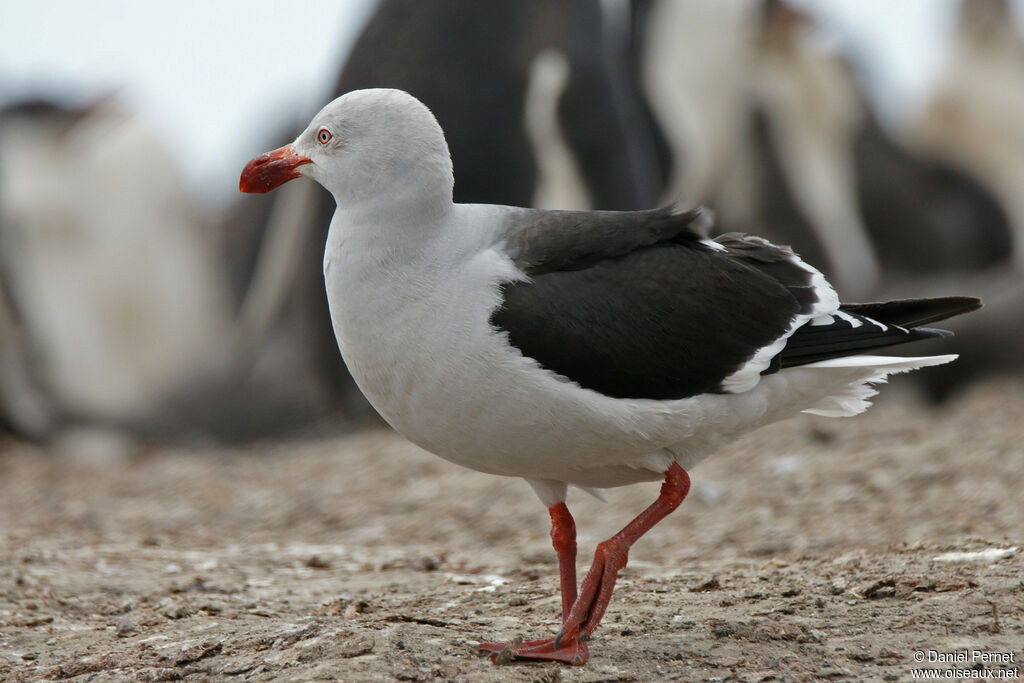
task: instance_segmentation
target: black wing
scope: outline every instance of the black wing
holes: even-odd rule
[[[769,359],[760,358],[754,372],[771,372],[784,368],[947,334],[943,331],[916,327],[976,309],[981,301],[967,296],[846,305],[834,312],[834,293],[817,272],[803,264],[791,250],[752,236],[727,234],[710,241],[706,238],[706,214],[667,207],[643,212],[516,212],[505,248],[531,281],[505,283],[503,305],[492,314],[491,323],[507,333],[510,343],[543,366],[583,386],[617,398],[674,399],[723,390],[723,382],[752,361],[759,352],[791,334],[782,350]]]
[[[958,296],[949,297],[908,299],[869,303],[845,304],[841,307],[848,312],[864,316],[889,325],[896,325],[904,327],[916,327],[933,323],[982,308],[982,301],[976,297]]]
[[[981,307],[981,300],[971,297],[955,296],[939,298],[898,300],[885,302],[860,304],[845,304],[833,315],[824,316],[800,327],[787,342],[781,353],[774,359],[768,371],[845,356],[924,339],[951,336],[949,331],[920,326],[972,311]]]
[[[774,343],[789,331],[798,315],[809,315],[822,294],[814,285],[814,272],[802,265],[791,251],[757,238],[728,234],[711,243],[704,237],[700,211],[684,212],[669,207],[647,212],[526,212],[515,216],[518,225],[534,213],[538,218],[512,234],[506,247],[515,262],[533,279],[504,285],[504,303],[492,316],[492,324],[508,333],[509,342],[543,366],[584,386],[616,398],[674,399],[722,390],[722,381],[745,365],[762,348]]]
[[[626,255],[640,248],[663,242],[696,243],[706,238],[710,220],[709,214],[701,208],[687,210],[672,205],[643,211],[548,211],[524,209],[512,216],[516,226],[504,243],[505,249],[518,267],[532,277],[555,271],[581,270],[601,260]]]

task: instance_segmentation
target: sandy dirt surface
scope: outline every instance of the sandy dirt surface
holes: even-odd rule
[[[962,676],[1024,672],[1024,383],[1001,382],[980,386],[937,412],[920,405],[905,387],[894,386],[870,413],[854,419],[801,418],[773,426],[732,445],[691,472],[695,487],[682,507],[635,546],[604,622],[591,642],[592,661],[582,669],[550,664],[493,665],[471,652],[480,640],[544,637],[557,629],[559,606],[555,557],[549,546],[547,513],[524,482],[467,472],[427,454],[387,431],[234,449],[187,450],[154,447],[126,457],[92,446],[90,457],[8,441],[0,450],[0,680],[146,681],[205,680],[733,681],[912,680],[914,668],[959,668]],[[607,506],[577,490],[569,498],[580,530],[580,570],[584,570],[594,547],[655,498],[659,486],[652,484],[611,491]],[[967,656],[967,663],[928,663],[930,658]],[[985,664],[971,660],[974,650],[989,653]]]

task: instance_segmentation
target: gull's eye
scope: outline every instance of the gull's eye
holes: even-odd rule
[[[317,134],[317,138],[320,144],[327,144],[333,137],[332,133],[326,128],[320,128]]]

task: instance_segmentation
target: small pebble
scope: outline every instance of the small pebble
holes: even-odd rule
[[[117,637],[122,638],[138,632],[140,630],[138,624],[128,617],[122,617],[117,624],[115,633]]]

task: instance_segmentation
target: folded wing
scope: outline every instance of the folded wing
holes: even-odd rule
[[[667,207],[645,212],[524,212],[516,215],[515,231],[507,236],[504,248],[528,279],[503,284],[503,304],[492,314],[491,324],[507,333],[510,343],[544,367],[585,387],[616,398],[677,399],[710,392],[740,392],[754,387],[763,373],[940,335],[937,331],[902,326],[929,322],[977,307],[977,300],[960,297],[840,307],[834,291],[818,271],[803,263],[791,250],[754,237],[730,233],[712,241],[706,237],[707,217],[702,211]]]

